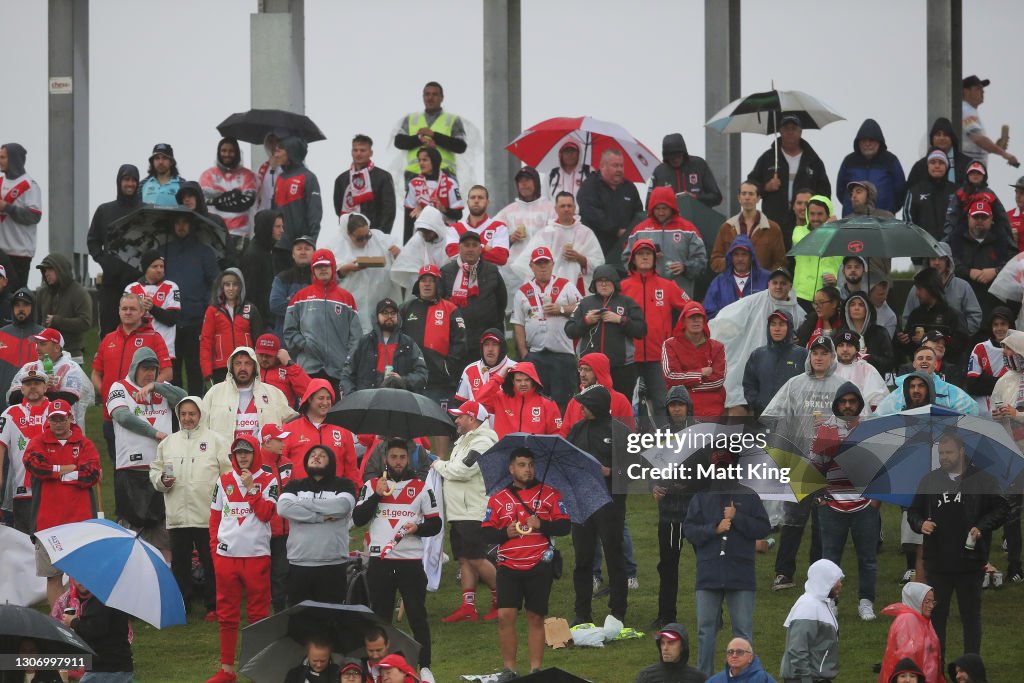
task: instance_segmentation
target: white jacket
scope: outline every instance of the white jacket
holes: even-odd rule
[[[234,437],[239,398],[239,392],[230,370],[224,381],[213,386],[204,396],[201,407],[201,426],[212,430],[230,443]],[[258,375],[254,378],[252,387],[260,427],[270,424],[282,425],[297,415],[282,392],[277,387],[261,382]],[[227,359],[229,368],[233,357],[238,353],[245,353],[257,363],[255,353],[250,347],[240,347]]]
[[[460,437],[455,443],[451,454],[448,460],[437,460],[431,466],[444,480],[445,517],[447,521],[483,521],[488,499],[482,473],[478,464],[467,465],[465,461],[472,451],[481,455],[497,442],[499,436],[484,422],[476,429]]]

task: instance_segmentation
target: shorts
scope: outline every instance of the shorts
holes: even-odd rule
[[[486,558],[488,547],[481,539],[481,522],[467,520],[449,521],[451,547],[454,556],[458,559],[474,560]]]
[[[48,554],[38,540],[34,540],[35,550],[36,574],[38,577],[49,578],[58,577],[63,575],[62,571],[54,567],[51,562]]]
[[[525,606],[526,611],[545,617],[548,610],[550,594],[553,581],[552,567],[550,562],[542,562],[530,570],[514,570],[500,565],[497,569],[496,587],[497,609],[508,608],[521,609]]]

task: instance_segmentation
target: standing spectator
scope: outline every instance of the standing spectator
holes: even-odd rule
[[[30,264],[36,249],[36,226],[42,218],[42,200],[41,191],[35,180],[25,172],[25,164],[27,153],[24,147],[17,143],[0,144],[0,173],[4,174],[0,187],[0,250],[10,258],[13,265],[12,286],[18,288],[26,286],[30,270]]]
[[[428,372],[423,353],[414,340],[402,332],[402,322],[398,305],[392,298],[380,299],[376,306],[376,317],[372,329],[360,338],[347,359],[340,379],[343,395],[361,390],[379,388],[386,378],[401,377],[409,391],[420,392],[426,385]]]
[[[931,150],[938,149],[944,153],[947,158],[945,178],[956,186],[961,185],[966,178],[966,169],[971,159],[961,151],[960,141],[952,126],[952,122],[947,117],[938,117],[934,122],[929,132],[928,144],[929,150],[928,154],[914,163],[907,176],[908,188],[923,179],[929,173],[928,166],[930,162]]]
[[[211,551],[216,557],[217,615],[220,626],[220,657],[221,667],[206,683],[229,683],[236,680],[235,656],[243,590],[249,624],[268,617],[270,602],[270,521],[275,512],[278,495],[278,482],[271,472],[263,468],[258,442],[252,435],[245,434],[231,440],[231,472],[221,476],[215,485],[209,521]]]
[[[422,95],[424,111],[410,113],[397,124],[394,139],[395,148],[408,151],[405,165],[406,180],[419,171],[416,151],[422,147],[435,149],[441,157],[440,167],[455,174],[457,161],[455,154],[463,154],[467,148],[465,127],[459,115],[443,111],[444,89],[438,82],[430,81],[423,88]]]
[[[738,236],[745,236],[750,240],[759,265],[763,268],[770,270],[786,264],[784,240],[778,223],[769,219],[756,208],[761,198],[760,189],[756,183],[748,180],[741,183],[738,190],[737,198],[741,211],[736,215],[731,217],[720,227],[710,259],[711,270],[720,274],[726,270],[726,253]]]
[[[268,424],[282,424],[297,415],[279,389],[261,381],[255,352],[249,347],[237,347],[228,359],[229,372],[223,381],[212,386],[203,397],[202,414],[202,425],[217,433],[225,442],[232,443],[237,436],[248,434],[259,438],[261,428]]]
[[[854,212],[848,186],[852,181],[869,181],[876,189],[878,195],[874,205],[879,209],[893,213],[903,205],[907,185],[903,169],[897,157],[888,150],[885,139],[880,126],[874,119],[868,118],[861,125],[856,134],[853,145],[854,151],[844,158],[837,175],[837,197],[843,205],[843,215],[847,216]]]
[[[555,403],[541,394],[543,388],[534,365],[528,362],[520,362],[513,367],[491,374],[489,382],[476,392],[475,399],[495,417],[494,429],[500,438],[510,433],[519,432],[538,434],[558,434],[561,426],[561,413]]]
[[[40,433],[31,439],[26,446],[23,458],[25,469],[31,477],[32,501],[32,516],[30,533],[63,524],[88,520],[95,516],[96,500],[91,489],[100,481],[101,466],[95,446],[72,421],[70,407],[65,400],[50,401],[45,416],[45,423]],[[36,539],[36,575],[47,579],[47,600],[51,607],[64,590],[62,580],[63,572],[53,566],[41,544]]]
[[[823,285],[834,286],[838,283],[837,274],[842,269],[843,257],[837,256],[819,258],[815,256],[797,256],[793,258],[795,263],[794,278],[794,286],[798,298],[808,312],[815,292]],[[805,222],[796,226],[792,234],[792,242],[794,246],[814,231],[832,219],[832,204],[828,197],[821,195],[814,195],[807,202]]]
[[[140,264],[143,270],[143,276],[136,282],[130,283],[124,288],[124,292],[136,295],[142,303],[144,313],[143,320],[152,326],[163,338],[172,362],[176,357],[177,324],[181,313],[181,293],[176,283],[166,279],[166,265],[164,256],[159,251],[151,250],[142,255]]]
[[[270,309],[270,301],[274,276],[273,247],[284,235],[284,221],[280,213],[273,210],[263,210],[256,213],[254,220],[254,233],[253,238],[239,258],[238,266],[247,285],[248,294],[259,313],[265,328],[273,328],[275,318]],[[261,333],[262,329],[253,332]]]
[[[849,329],[844,329],[839,331],[833,339],[836,346],[838,364],[836,372],[839,376],[855,385],[864,397],[867,407],[872,410],[889,395],[889,390],[884,379],[877,369],[860,355],[861,338],[859,334]]]
[[[686,309],[691,297],[674,281],[660,276],[656,273],[657,249],[653,241],[642,239],[634,242],[627,263],[628,276],[621,284],[621,293],[637,303],[641,309],[647,326],[647,331],[641,342],[634,347],[634,364],[655,412],[662,413],[666,387],[666,377],[663,373],[662,346],[672,335],[673,318]]]
[[[174,206],[180,203],[177,195],[184,181],[179,174],[172,146],[166,143],[157,143],[153,148],[149,161],[147,176],[142,182],[139,188],[139,192],[143,204],[162,206]]]
[[[461,218],[465,207],[458,180],[442,167],[441,154],[436,148],[424,147],[417,154],[419,173],[409,179],[404,202],[405,212],[405,225],[403,243],[411,237],[415,222],[426,206],[432,206],[442,212],[447,222],[455,221]]]
[[[908,183],[903,212],[903,219],[923,228],[937,240],[943,239],[945,228],[945,216],[951,197],[955,192],[957,185],[948,179],[949,160],[944,151],[937,147],[931,149],[926,158],[925,171],[916,179]],[[921,258],[914,258],[915,262],[920,262]]]
[[[494,218],[506,225],[509,235],[509,255],[506,266],[502,271],[502,276],[506,279],[510,303],[514,293],[526,275],[521,264],[517,273],[514,266],[529,258],[533,247],[529,246],[537,233],[557,217],[554,202],[543,196],[540,176],[536,169],[530,166],[524,166],[517,171],[514,177],[516,196],[513,202],[501,209]]]
[[[963,316],[968,334],[973,337],[977,334],[982,323],[982,309],[979,303],[979,299],[969,281],[957,273],[950,244],[946,242],[938,242],[938,247],[944,256],[927,258],[925,265],[935,270],[942,284],[942,297],[949,306],[957,311]],[[911,289],[902,312],[902,320],[907,321],[913,311],[921,303],[916,294],[916,289]]]
[[[592,230],[581,223],[576,213],[576,204],[571,194],[561,193],[554,198],[556,218],[535,233],[516,263],[512,264],[517,276],[528,280],[529,263],[533,253],[538,247],[546,247],[552,253],[554,260],[553,277],[564,278],[575,285],[581,293],[591,284],[593,270],[605,262],[600,243]]]
[[[643,204],[634,184],[625,180],[624,169],[624,159],[621,151],[610,147],[601,153],[599,172],[590,176],[582,185],[577,195],[582,222],[594,231],[601,245],[607,263],[620,264],[624,239],[642,218]],[[674,197],[672,190],[665,190]]]
[[[577,346],[577,355],[581,357],[587,353],[598,352],[605,354],[611,363],[615,389],[631,397],[636,383],[637,371],[634,361],[634,340],[643,340],[648,331],[642,310],[634,300],[620,292],[620,278],[615,266],[605,264],[595,270],[590,295],[582,299],[565,325],[566,334],[572,339],[580,341]]]
[[[62,619],[65,626],[71,629],[96,652],[91,668],[80,680],[86,683],[131,683],[133,679],[134,664],[130,636],[131,628],[129,615],[105,604],[81,584],[72,578],[71,585],[79,601],[79,606],[76,614],[65,614]]]
[[[431,206],[426,207],[414,224],[414,234],[405,244],[392,266],[389,275],[395,284],[408,290],[415,284],[419,272],[424,266],[433,265],[439,269],[450,260],[446,255],[446,237],[448,228],[440,211]]]
[[[468,218],[464,221],[459,220],[449,225],[447,229],[445,252],[448,257],[454,257],[458,254],[460,237],[466,230],[471,230],[479,235],[483,249],[482,258],[498,266],[506,265],[509,255],[509,238],[507,226],[495,218],[488,216],[487,211],[489,204],[489,191],[483,185],[474,185],[469,190],[467,197]]]
[[[908,513],[908,522],[912,530],[924,535],[924,556],[927,578],[935,593],[935,606],[932,615],[932,622],[942,647],[943,659],[947,650],[946,627],[952,595],[956,593],[963,630],[964,652],[979,653],[981,645],[981,593],[983,576],[988,559],[993,531],[1002,525],[1009,511],[1006,499],[998,493],[1002,490],[993,476],[975,466],[966,456],[963,440],[954,431],[947,431],[938,440],[939,467],[929,473],[921,480]]]
[[[498,544],[497,593],[499,641],[504,668],[497,680],[502,683],[515,679],[517,641],[515,624],[518,611],[525,606],[526,612],[530,671],[539,671],[542,665],[544,648],[544,618],[547,613],[553,578],[552,560],[545,557],[552,545],[551,538],[570,533],[570,520],[560,493],[552,487],[537,481],[533,452],[526,448],[517,448],[509,454],[509,470],[513,482],[489,498],[482,533],[486,542]]]
[[[500,330],[496,328],[491,328],[484,331],[479,338],[479,349],[480,359],[467,365],[463,371],[454,398],[459,401],[475,400],[478,393],[488,382],[494,374],[503,374],[509,369],[515,367],[516,362],[507,356],[507,348],[505,340]],[[493,428],[493,416],[489,420]]]
[[[909,582],[902,587],[902,601],[888,605],[881,613],[895,618],[889,629],[886,648],[878,681],[882,683],[889,683],[895,674],[906,667],[905,661],[912,661],[917,669],[917,662],[921,662],[919,682],[943,680],[941,648],[938,637],[930,620],[935,604],[934,589],[925,583]]]
[[[118,325],[118,304],[122,290],[140,275],[138,270],[126,262],[117,254],[106,249],[108,239],[107,230],[113,222],[127,215],[141,206],[142,202],[139,191],[139,170],[132,164],[123,164],[118,170],[116,177],[116,198],[97,207],[92,217],[87,238],[87,245],[90,256],[101,267],[102,279],[98,278],[97,287],[99,295],[99,332],[101,339]]]
[[[702,683],[707,677],[697,669],[688,665],[690,654],[689,638],[685,627],[678,623],[668,623],[655,636],[659,657],[659,662],[643,669],[636,676],[635,683],[662,683],[668,681],[680,683]]]
[[[579,384],[579,392],[583,393],[592,387],[599,385],[607,389],[611,395],[610,411],[613,418],[617,419],[631,430],[635,429],[635,420],[631,400],[623,394],[614,389],[608,357],[601,353],[589,353],[580,358],[578,362]],[[582,406],[574,398],[568,404],[562,422],[561,435],[566,436],[573,425],[583,418]]]
[[[184,599],[186,612],[190,611],[193,591],[192,566],[193,551],[197,552],[204,575],[204,599],[207,623],[216,621],[216,580],[211,551],[208,502],[213,494],[217,480],[232,470],[228,443],[213,431],[201,425],[202,400],[194,396],[185,396],[174,407],[180,429],[161,441],[157,447],[156,456],[149,466],[149,479],[155,490],[163,494],[171,553],[171,568]]]
[[[295,408],[298,404],[300,399],[304,394],[311,379],[300,366],[292,360],[287,350],[282,348],[279,339],[270,333],[259,336],[254,347],[260,369],[260,376],[263,382],[279,389],[284,395],[289,406]]]
[[[284,487],[277,503],[278,514],[289,522],[288,544],[289,576],[288,596],[291,604],[298,604],[306,600],[340,604],[345,602],[347,584],[346,567],[349,551],[349,529],[356,491],[353,482],[346,478],[337,476],[334,452],[329,447],[314,445],[307,450],[304,457],[305,478],[292,477]]]
[[[1016,157],[1006,151],[1007,141],[1001,138],[995,142],[987,136],[985,127],[981,120],[978,108],[984,101],[984,90],[990,83],[990,79],[981,79],[973,74],[963,79],[962,124],[964,138],[963,143],[963,153],[971,159],[988,165],[988,154],[995,154],[1006,160],[1008,164],[1015,167],[1019,165]]]
[[[557,195],[562,192],[568,192],[574,200],[583,182],[592,174],[592,170],[588,164],[581,161],[581,148],[579,143],[575,140],[570,139],[563,142],[558,152],[558,165],[551,170],[548,177],[548,196],[553,201],[557,201]]]
[[[746,403],[751,415],[759,416],[782,386],[792,378],[802,373],[805,364],[807,351],[805,347],[795,343],[792,317],[787,311],[775,310],[767,316],[767,343],[753,351],[746,362],[743,373],[743,391]]]
[[[478,339],[483,331],[491,328],[504,329],[504,315],[507,303],[507,289],[497,267],[481,259],[482,249],[479,235],[471,230],[460,235],[458,256],[440,268],[442,283],[442,295],[458,307],[466,324],[467,339]],[[477,357],[475,348],[468,348],[466,361],[475,361]]]
[[[946,340],[947,364],[959,363],[966,352],[966,346],[970,338],[968,334],[964,316],[945,301],[943,285],[937,270],[933,268],[926,268],[916,274],[914,278],[915,292],[919,305],[904,317],[903,330],[897,332],[894,338],[894,347],[905,354],[912,354],[914,350],[925,341],[925,332],[935,330],[940,331]]]
[[[355,488],[362,481],[356,461],[355,440],[353,434],[344,428],[324,422],[327,414],[336,400],[336,395],[329,383],[322,379],[315,379],[310,382],[299,406],[299,417],[288,422],[288,436],[285,440],[282,455],[284,462],[281,468],[281,479],[286,483],[292,478],[302,479],[308,476],[305,466],[305,457],[310,445],[321,445],[330,448],[334,454],[335,474],[340,477],[349,479]]]
[[[357,315],[355,302],[351,294],[339,285],[337,278],[337,266],[333,253],[326,249],[318,249],[313,256],[310,266],[314,282],[300,290],[290,300],[285,318],[284,331],[284,345],[294,353],[296,360],[310,376],[326,379],[337,389],[347,357],[355,348],[363,332]]]
[[[780,674],[787,683],[814,681],[830,681],[839,678],[839,641],[836,599],[842,587],[843,572],[834,562],[822,558],[809,567],[803,595],[795,602],[784,622],[787,632]]]
[[[1004,306],[998,306],[993,309],[985,329],[988,335],[985,340],[976,344],[968,359],[964,388],[978,403],[979,415],[991,415],[991,396],[997,382],[1008,370],[1005,360],[1003,344],[1014,324],[1012,311]]]
[[[968,231],[962,234],[956,233],[950,236],[949,240],[956,265],[955,272],[958,277],[969,282],[977,300],[981,305],[981,317],[987,318],[999,300],[989,293],[989,287],[996,276],[1012,255],[1007,248],[1004,240],[993,231],[992,208],[988,202],[978,201],[973,203],[968,212],[969,218]]]
[[[312,283],[312,271],[311,264],[313,255],[316,250],[316,240],[308,236],[301,236],[295,239],[291,249],[291,265],[284,270],[277,272],[273,279],[269,302],[269,309],[274,322],[273,332],[279,339],[283,339],[284,322],[288,305],[294,295],[304,288]]]
[[[742,681],[746,683],[777,683],[764,669],[757,654],[755,654],[749,641],[743,638],[734,638],[727,644],[726,655],[726,669],[707,679],[711,683],[728,683],[732,681]]]
[[[763,193],[762,211],[769,219],[781,224],[785,219],[798,189],[807,188],[815,195],[831,197],[832,189],[824,164],[812,147],[802,137],[802,125],[799,115],[784,111],[779,119],[779,136],[758,159],[748,176],[750,180],[757,182]]]
[[[274,152],[279,145],[282,137],[288,135],[288,131],[284,129],[279,129],[264,136],[263,147],[267,158],[256,171],[257,196],[254,208],[258,211],[272,208],[276,181],[281,173],[281,169],[274,156]]]
[[[658,274],[662,277],[672,280],[689,295],[693,295],[695,283],[707,267],[707,252],[703,239],[694,224],[680,216],[675,196],[668,188],[657,188],[652,192],[648,207],[648,218],[635,226],[629,236],[621,257],[625,258],[638,240],[646,240],[656,245],[661,253]]]
[[[181,301],[181,312],[178,319],[175,346],[174,378],[173,382],[176,386],[185,387],[194,395],[203,395],[203,376],[200,361],[200,337],[204,316],[210,297],[213,285],[220,271],[214,251],[192,234],[194,228],[191,217],[177,216],[174,223],[173,234],[164,247],[165,277],[179,286]]]
[[[365,216],[371,226],[390,234],[394,226],[396,215],[395,190],[392,176],[387,170],[378,167],[372,162],[373,150],[373,141],[368,135],[358,134],[352,138],[351,149],[352,164],[349,169],[341,173],[335,180],[333,198],[335,214],[339,217],[351,213],[359,213]]]
[[[85,432],[87,407],[93,406],[96,394],[89,378],[79,364],[72,359],[69,353],[63,350],[63,339],[58,331],[48,328],[39,331],[33,338],[36,344],[37,360],[29,361],[19,369],[12,380],[6,393],[7,399],[13,404],[19,403],[23,398],[20,393],[22,378],[28,373],[33,371],[46,378],[45,392],[48,399],[53,400],[62,398],[72,405],[72,414],[75,421]]]
[[[745,235],[738,235],[731,243],[726,252],[724,259],[725,269],[712,280],[705,295],[704,305],[709,317],[714,318],[720,310],[740,299],[767,289],[770,271],[761,267],[749,237]]]
[[[257,193],[257,183],[255,173],[243,166],[240,147],[237,140],[231,137],[225,137],[218,142],[216,165],[205,170],[200,176],[199,184],[203,190],[205,199],[212,207],[209,211],[212,215],[220,217],[224,222],[228,231],[228,252],[235,256],[241,254],[253,235],[250,223],[250,210],[255,204]]]
[[[65,341],[64,347],[76,362],[83,363],[84,342],[83,335],[92,326],[92,301],[85,289],[75,279],[70,262],[64,255],[57,253],[46,255],[36,268],[41,271],[43,282],[36,291],[36,306],[40,322],[47,328],[53,328],[61,333]]]
[[[281,212],[284,219],[284,234],[278,242],[274,253],[276,269],[281,270],[288,268],[291,264],[289,251],[298,236],[307,235],[316,238],[319,233],[323,210],[319,183],[316,175],[304,165],[308,148],[305,141],[295,136],[288,136],[281,140],[274,152],[274,162],[282,169],[275,182],[273,208]]]
[[[648,184],[647,204],[650,204],[650,196],[655,188],[665,186],[670,187],[674,194],[688,196],[699,201],[711,209],[717,206],[722,202],[722,195],[712,171],[704,159],[689,154],[683,136],[678,133],[671,133],[664,136],[662,144],[662,163],[655,168]]]
[[[716,417],[724,415],[726,359],[723,344],[711,338],[707,322],[707,316],[702,306],[696,302],[691,301],[686,303],[671,337],[665,340],[661,352],[661,367],[666,384],[670,387],[681,385],[686,386],[694,404],[693,417]]]
[[[206,310],[200,337],[200,360],[204,382],[220,383],[227,374],[227,355],[239,347],[252,347],[254,340],[263,326],[258,310],[247,298],[244,278],[238,268],[228,268],[220,274],[214,283],[210,303]]]
[[[26,534],[30,533],[32,518],[32,496],[31,479],[24,465],[25,450],[29,441],[41,433],[50,401],[45,394],[47,376],[33,369],[23,374],[20,384],[21,402],[13,404],[0,415],[0,473],[4,477],[0,484],[3,507],[3,521],[6,526],[10,526]]]

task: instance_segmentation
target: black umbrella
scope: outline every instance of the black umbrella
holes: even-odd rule
[[[520,682],[539,683],[592,683],[588,680],[557,667],[552,667],[544,670],[515,678],[515,680]]]
[[[252,109],[246,112],[234,113],[217,126],[217,130],[224,136],[255,144],[263,144],[267,134],[273,133],[281,137],[288,135],[298,136],[308,143],[326,139],[326,137],[315,123],[305,115],[277,109]]]
[[[95,651],[73,631],[60,622],[31,608],[10,604],[0,604],[0,652],[17,652],[18,641],[22,638],[30,638],[35,640],[41,654],[67,654],[78,653],[96,655]],[[7,642],[13,650],[6,647]]]
[[[424,396],[405,389],[380,388],[362,390],[346,395],[326,416],[327,423],[343,427],[354,433],[393,436],[408,438],[427,436],[452,435],[456,429],[448,414],[434,401]]]
[[[881,218],[874,216],[857,215],[827,223],[815,229],[792,248],[787,255],[824,257],[831,256],[891,257],[915,256],[922,257],[943,257],[936,240],[922,228],[912,223],[890,218]]]
[[[388,636],[389,650],[394,653],[400,652],[411,665],[417,667],[420,645],[412,638],[383,620],[367,607],[362,605],[342,605],[309,601],[305,601],[247,627],[242,632],[242,646],[239,658],[239,671],[258,683],[280,683],[290,669],[300,663],[305,655],[305,644],[314,636],[325,638],[331,643],[332,652],[355,656],[365,655],[363,634],[372,626],[384,628]]]
[[[115,221],[108,227],[106,250],[112,252],[128,264],[140,269],[140,258],[147,250],[162,249],[173,236],[175,220],[180,216],[187,216],[192,222],[192,235],[213,249],[218,259],[223,256],[227,239],[226,229],[209,218],[184,207],[168,207],[147,205],[134,211]]]

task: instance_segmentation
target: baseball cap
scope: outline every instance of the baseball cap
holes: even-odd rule
[[[346,658],[341,661],[339,673],[343,674],[350,671],[354,671],[358,672],[362,675],[363,670],[359,661],[352,658]]]
[[[533,263],[544,260],[548,260],[553,261],[554,259],[552,254],[549,248],[541,246],[533,250],[531,257],[531,263]]]
[[[416,680],[420,680],[416,673],[402,655],[398,654],[389,654],[377,663],[380,669],[397,669],[408,675],[412,675]]]
[[[972,172],[979,172],[987,175],[987,170],[984,164],[978,161],[975,161],[968,165],[968,166],[964,174],[968,174]]]
[[[846,186],[847,190],[851,190],[855,187],[859,187],[867,190],[867,186],[866,186],[864,181],[858,180],[855,180],[848,182]]]
[[[923,341],[941,341],[945,342],[946,337],[942,332],[938,330],[933,329],[925,332],[923,339]]]
[[[33,367],[28,370],[21,378],[21,383],[30,382],[32,381],[47,382],[48,378],[46,374],[40,372]]]
[[[151,161],[156,155],[162,155],[174,160],[174,156],[173,147],[167,143],[157,143],[153,148],[151,155],[149,159]]]
[[[263,426],[260,433],[260,442],[265,443],[271,439],[278,439],[283,440],[290,436],[290,432],[281,430],[283,429],[279,426],[271,423]]]
[[[294,239],[292,245],[293,246],[297,243],[302,242],[310,245],[311,246],[316,247],[316,238],[306,235],[302,235]]]
[[[479,242],[482,240],[479,234],[473,230],[467,229],[460,235],[459,239],[459,243],[471,239],[475,240]]]
[[[236,438],[232,443],[231,448],[231,452],[240,451],[244,450],[254,452],[254,448],[252,444],[247,440],[242,438]]]
[[[154,355],[150,355],[143,358],[139,361],[138,367],[146,366],[159,368],[159,361]]]
[[[824,335],[819,335],[811,341],[808,347],[809,351],[819,347],[824,348],[831,353],[834,352],[834,346],[830,338]]]
[[[962,86],[964,89],[977,86],[987,87],[990,83],[990,79],[982,79],[973,74],[964,78],[962,82]]]
[[[377,303],[376,310],[378,314],[384,311],[384,310],[391,309],[395,311],[399,311],[399,306],[393,299],[389,298],[384,298]]]
[[[46,417],[48,418],[55,415],[71,416],[71,409],[69,403],[62,399],[57,399],[52,401],[51,401],[46,411]]]
[[[773,279],[777,275],[782,275],[788,279],[792,284],[793,280],[793,276],[791,272],[787,269],[783,267],[777,267],[771,271],[769,276],[769,280]]]
[[[481,346],[487,340],[494,341],[500,344],[504,344],[505,340],[498,335],[493,332],[488,331],[481,335],[480,341]]]
[[[320,257],[316,259],[311,263],[311,267],[323,266],[324,265],[331,266],[332,264],[331,260],[325,255],[321,255]]]
[[[260,336],[255,343],[255,352],[259,354],[276,355],[281,347],[279,339],[275,335],[267,333]]]
[[[990,217],[993,215],[991,205],[986,200],[979,200],[971,203],[969,214],[970,216],[981,215]]]
[[[34,304],[34,299],[31,291],[25,288],[21,288],[14,293],[12,297],[12,303],[19,300]]]
[[[663,639],[673,642],[678,641],[682,639],[680,634],[676,632],[668,630],[657,632],[655,638],[659,641]]]
[[[860,340],[860,336],[857,332],[850,330],[844,330],[839,333],[835,339],[835,344],[837,345],[842,343],[851,344],[859,347]]]
[[[485,421],[489,415],[486,409],[477,402],[471,400],[465,402],[457,408],[449,409],[449,413],[455,416],[464,415],[471,415],[481,421]]]
[[[791,112],[784,112],[781,116],[779,123],[780,128],[786,124],[791,123],[802,127],[802,122],[800,117],[798,114]]]
[[[770,321],[775,318],[776,318],[788,323],[790,321],[783,312],[777,309],[770,313],[768,317],[768,321]]]
[[[33,336],[33,340],[40,342],[50,342],[55,343],[62,347],[64,346],[64,339],[60,332],[52,328],[46,328],[39,333]]]
[[[431,275],[441,279],[441,274],[439,269],[437,265],[433,264],[427,264],[420,269],[418,273],[418,277],[421,277],[425,275]]]
[[[568,148],[574,148],[578,151],[581,149],[580,144],[576,141],[571,139],[566,141],[560,146],[559,151],[562,151]]]

